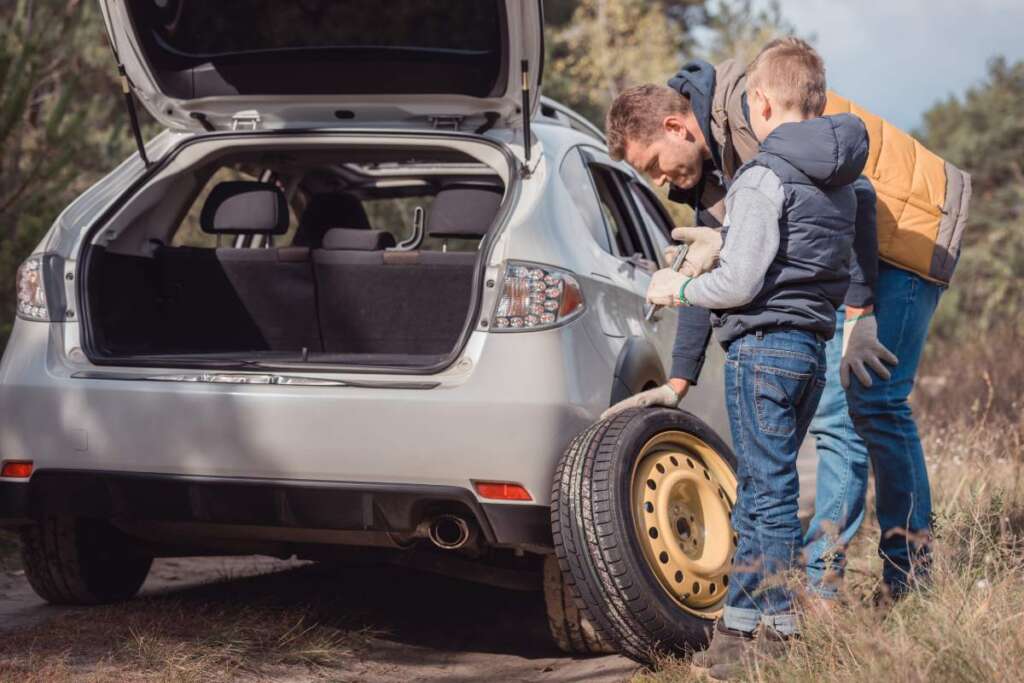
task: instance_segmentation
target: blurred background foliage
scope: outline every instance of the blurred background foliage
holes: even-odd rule
[[[4,345],[13,323],[15,274],[18,264],[34,249],[61,209],[83,190],[134,151],[114,66],[95,0],[0,0],[0,350]],[[1014,338],[1024,330],[1024,121],[1024,65],[995,61],[976,87],[961,97],[939,102],[925,116],[917,136],[928,146],[973,175],[975,193],[967,242],[953,287],[944,298],[934,331],[938,339],[956,342],[998,329]],[[792,31],[777,3],[753,5],[752,0],[545,0],[547,48],[544,93],[569,105],[600,125],[609,102],[626,86],[647,81],[664,82],[686,58],[701,57],[714,62],[730,57],[748,61],[766,40]],[[153,123],[145,123],[147,138],[158,131]],[[689,213],[676,210],[679,223],[687,222]]]

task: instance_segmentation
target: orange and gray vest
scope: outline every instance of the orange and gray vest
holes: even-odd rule
[[[853,113],[867,126],[870,149],[864,173],[877,193],[877,228],[880,260],[942,285],[949,283],[958,259],[968,215],[971,192],[970,176],[927,149],[907,133],[835,93],[829,91],[825,114]],[[716,81],[711,110],[711,133],[721,150],[722,171],[728,179],[745,163],[757,155],[759,144],[745,116],[742,97],[746,89],[745,67],[731,59],[716,66]],[[701,200],[709,210],[722,200],[720,193]]]

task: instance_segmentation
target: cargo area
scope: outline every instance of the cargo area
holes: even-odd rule
[[[93,359],[158,364],[303,363],[352,366],[426,367],[436,365],[457,350],[473,306],[476,268],[481,246],[501,210],[505,187],[494,169],[459,151],[440,148],[374,148],[362,146],[346,149],[248,152],[224,157],[162,184],[139,198],[135,217],[100,234],[86,252],[84,289],[87,296],[90,349]]]

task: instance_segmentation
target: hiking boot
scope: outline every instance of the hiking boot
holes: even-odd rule
[[[755,633],[748,633],[727,628],[719,620],[709,649],[697,654],[703,655],[696,666],[710,669],[710,676],[716,680],[732,680],[741,676],[749,664],[760,659],[777,659],[783,657],[786,652],[788,638],[780,634],[774,629],[762,625]],[[694,663],[699,658],[695,654]]]

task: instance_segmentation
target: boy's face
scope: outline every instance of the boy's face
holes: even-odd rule
[[[693,187],[701,180],[704,160],[708,154],[707,146],[695,118],[692,113],[688,116],[667,116],[662,123],[662,131],[647,144],[637,141],[630,141],[626,148],[625,160],[636,169],[647,176],[655,184],[662,187],[666,182],[686,190]]]

